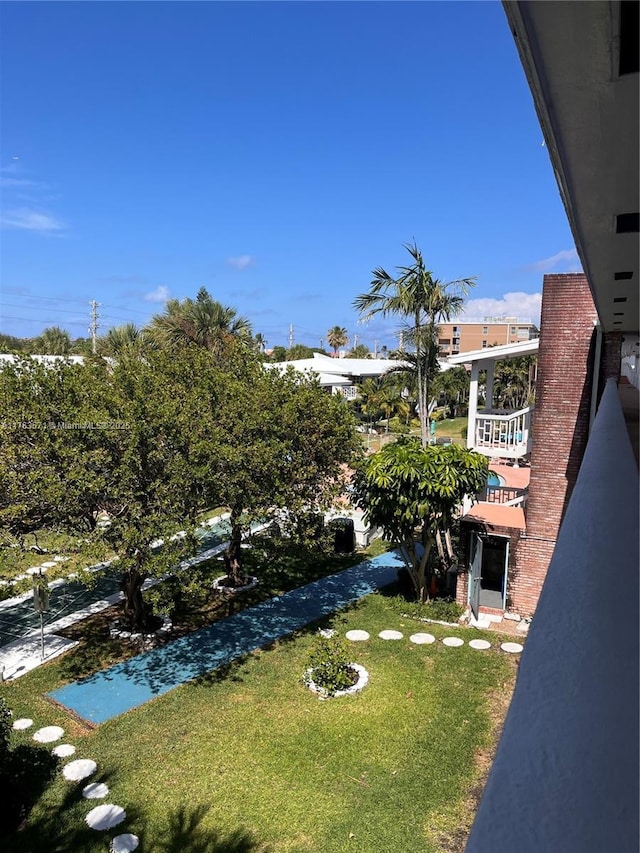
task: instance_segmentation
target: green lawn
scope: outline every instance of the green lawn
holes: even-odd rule
[[[341,633],[355,627],[370,631],[370,641],[349,645],[353,660],[368,668],[371,683],[359,695],[320,702],[300,681],[315,632],[312,628],[210,676],[184,686],[91,732],[43,699],[42,694],[62,683],[70,667],[61,659],[0,688],[16,716],[31,716],[37,725],[61,724],[66,730],[64,740],[78,746],[76,757],[94,758],[100,768],[92,781],[105,781],[112,791],[106,800],[127,809],[127,821],[111,833],[92,832],[83,822],[88,809],[102,801],[83,800],[80,785],[71,786],[59,774],[37,802],[25,829],[1,843],[5,853],[96,853],[108,850],[108,836],[130,830],[141,838],[140,850],[161,853],[289,853],[357,851],[361,853],[440,853],[462,849],[471,811],[470,797],[479,777],[478,758],[492,745],[497,708],[503,708],[513,684],[516,661],[500,652],[410,644],[407,637],[416,630],[428,630],[439,638],[452,633],[471,639],[478,632],[424,624],[396,615],[385,596],[379,593],[328,621]],[[385,627],[402,630],[406,638],[398,642],[380,640],[376,634]],[[30,742],[29,732],[12,734],[14,744]]]

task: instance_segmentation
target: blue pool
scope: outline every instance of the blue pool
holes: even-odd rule
[[[496,473],[490,470],[488,474],[487,481],[487,487],[497,487],[505,485],[505,480]]]

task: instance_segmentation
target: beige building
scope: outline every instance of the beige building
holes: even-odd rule
[[[479,320],[456,320],[452,323],[439,323],[439,353],[444,356],[455,355],[462,352],[473,351],[497,345],[516,343],[537,338],[539,334],[538,328],[529,320],[523,320],[513,317],[486,317]]]

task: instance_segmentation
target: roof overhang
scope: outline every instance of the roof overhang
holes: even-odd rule
[[[461,353],[454,356],[450,356],[448,360],[451,365],[457,365],[468,364],[476,362],[482,365],[492,362],[501,361],[509,358],[533,355],[537,354],[539,346],[539,338],[530,340],[498,346],[489,347],[478,350]]]
[[[632,70],[637,59],[638,42],[637,23],[621,23],[621,3],[602,0],[591,2],[537,2],[533,0],[503,0],[503,6],[525,71],[580,259],[591,289],[602,327],[606,331],[636,332],[640,324],[638,211],[639,206],[639,74]],[[633,12],[630,2],[623,13]]]

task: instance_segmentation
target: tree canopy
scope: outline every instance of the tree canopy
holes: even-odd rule
[[[420,442],[413,438],[401,438],[397,442],[387,445],[361,463],[354,484],[354,497],[371,524],[382,528],[386,537],[399,546],[405,560],[418,600],[424,601],[427,594],[427,569],[430,555],[438,531],[446,532],[450,528],[456,511],[466,495],[475,495],[486,485],[488,468],[487,458],[456,445],[422,447]]]
[[[195,549],[194,532],[198,513],[213,505],[231,508],[233,531],[226,558],[231,576],[241,580],[240,542],[244,528],[253,520],[285,507],[293,514],[324,506],[341,487],[343,468],[360,449],[349,407],[344,401],[323,392],[316,381],[264,369],[255,353],[242,350],[221,367],[203,347],[186,347],[173,352],[124,350],[114,364],[99,357],[88,358],[82,366],[62,362],[47,366],[29,359],[0,368],[0,406],[13,417],[5,423],[0,451],[0,523],[9,536],[19,537],[27,531],[47,526],[77,533],[97,544],[101,543],[118,553],[129,620],[144,629],[150,617],[140,591],[146,575],[162,575]],[[111,523],[103,530],[97,521],[105,513]],[[160,538],[166,543],[160,550],[150,543]]]

